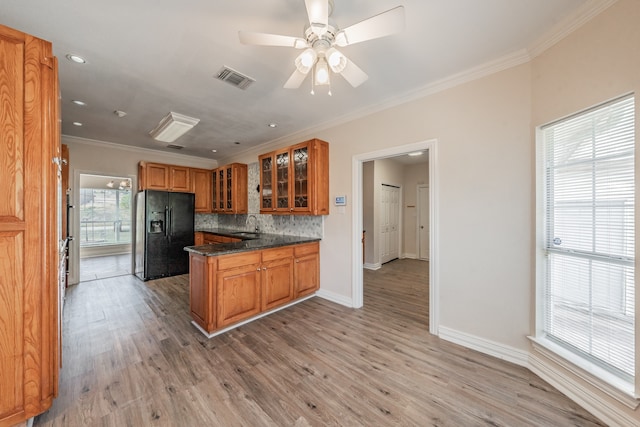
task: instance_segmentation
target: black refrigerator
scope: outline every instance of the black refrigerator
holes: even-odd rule
[[[188,253],[182,248],[194,245],[194,194],[150,190],[146,190],[136,194],[136,231],[135,254],[135,275],[141,279],[146,280],[189,273],[189,260]]]

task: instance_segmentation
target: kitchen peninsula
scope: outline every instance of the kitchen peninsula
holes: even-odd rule
[[[258,233],[219,229],[199,230],[210,237],[204,241],[232,240],[228,242],[185,247],[189,253],[190,283],[190,310],[194,325],[209,338],[275,311],[310,298],[319,288],[319,238]]]

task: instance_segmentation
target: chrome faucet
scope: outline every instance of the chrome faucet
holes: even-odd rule
[[[249,219],[252,218],[256,221],[254,221],[255,226],[254,231],[257,233],[261,232],[260,231],[258,223],[257,218],[255,215],[251,214],[252,215],[248,215],[245,224],[247,226],[249,222]]]

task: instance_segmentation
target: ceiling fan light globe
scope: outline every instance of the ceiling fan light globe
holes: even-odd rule
[[[329,65],[333,72],[338,73],[342,72],[346,66],[347,61],[345,56],[340,52],[334,48],[330,48],[326,53],[327,60]]]
[[[329,72],[326,60],[321,59],[316,63],[315,78],[315,83],[318,85],[325,85],[329,84]]]
[[[310,71],[314,64],[317,58],[317,54],[313,49],[309,48],[304,51],[296,58],[295,63],[296,68],[302,73],[306,74]]]

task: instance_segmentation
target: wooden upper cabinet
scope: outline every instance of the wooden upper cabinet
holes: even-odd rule
[[[234,163],[217,168],[213,171],[212,178],[212,204],[214,213],[229,214],[246,214],[248,210],[248,179],[247,164]]]
[[[302,143],[259,156],[260,178],[260,213],[280,213],[316,215],[329,215],[329,150],[327,142],[313,139]]]
[[[169,190],[169,165],[141,162],[140,161],[138,173],[139,189],[141,191],[146,189],[155,190]]]
[[[182,192],[192,192],[192,189],[190,185],[190,168],[186,167],[178,166],[169,166],[169,191]]]
[[[0,425],[16,425],[47,410],[57,393],[60,358],[60,330],[58,274],[58,235],[59,217],[57,188],[61,178],[61,169],[53,160],[60,158],[59,97],[57,63],[50,43],[4,26],[0,25],[0,141],[0,180],[4,187],[0,195],[0,310]]]
[[[195,213],[207,213],[212,211],[211,200],[212,191],[211,190],[211,181],[212,171],[204,169],[192,169],[190,171],[191,175],[190,179],[191,185],[191,190],[195,195]]]
[[[138,190],[142,191],[147,189],[152,190],[183,192],[194,192],[192,181],[192,171],[198,169],[193,169],[188,167],[156,163],[141,161],[138,167]]]

